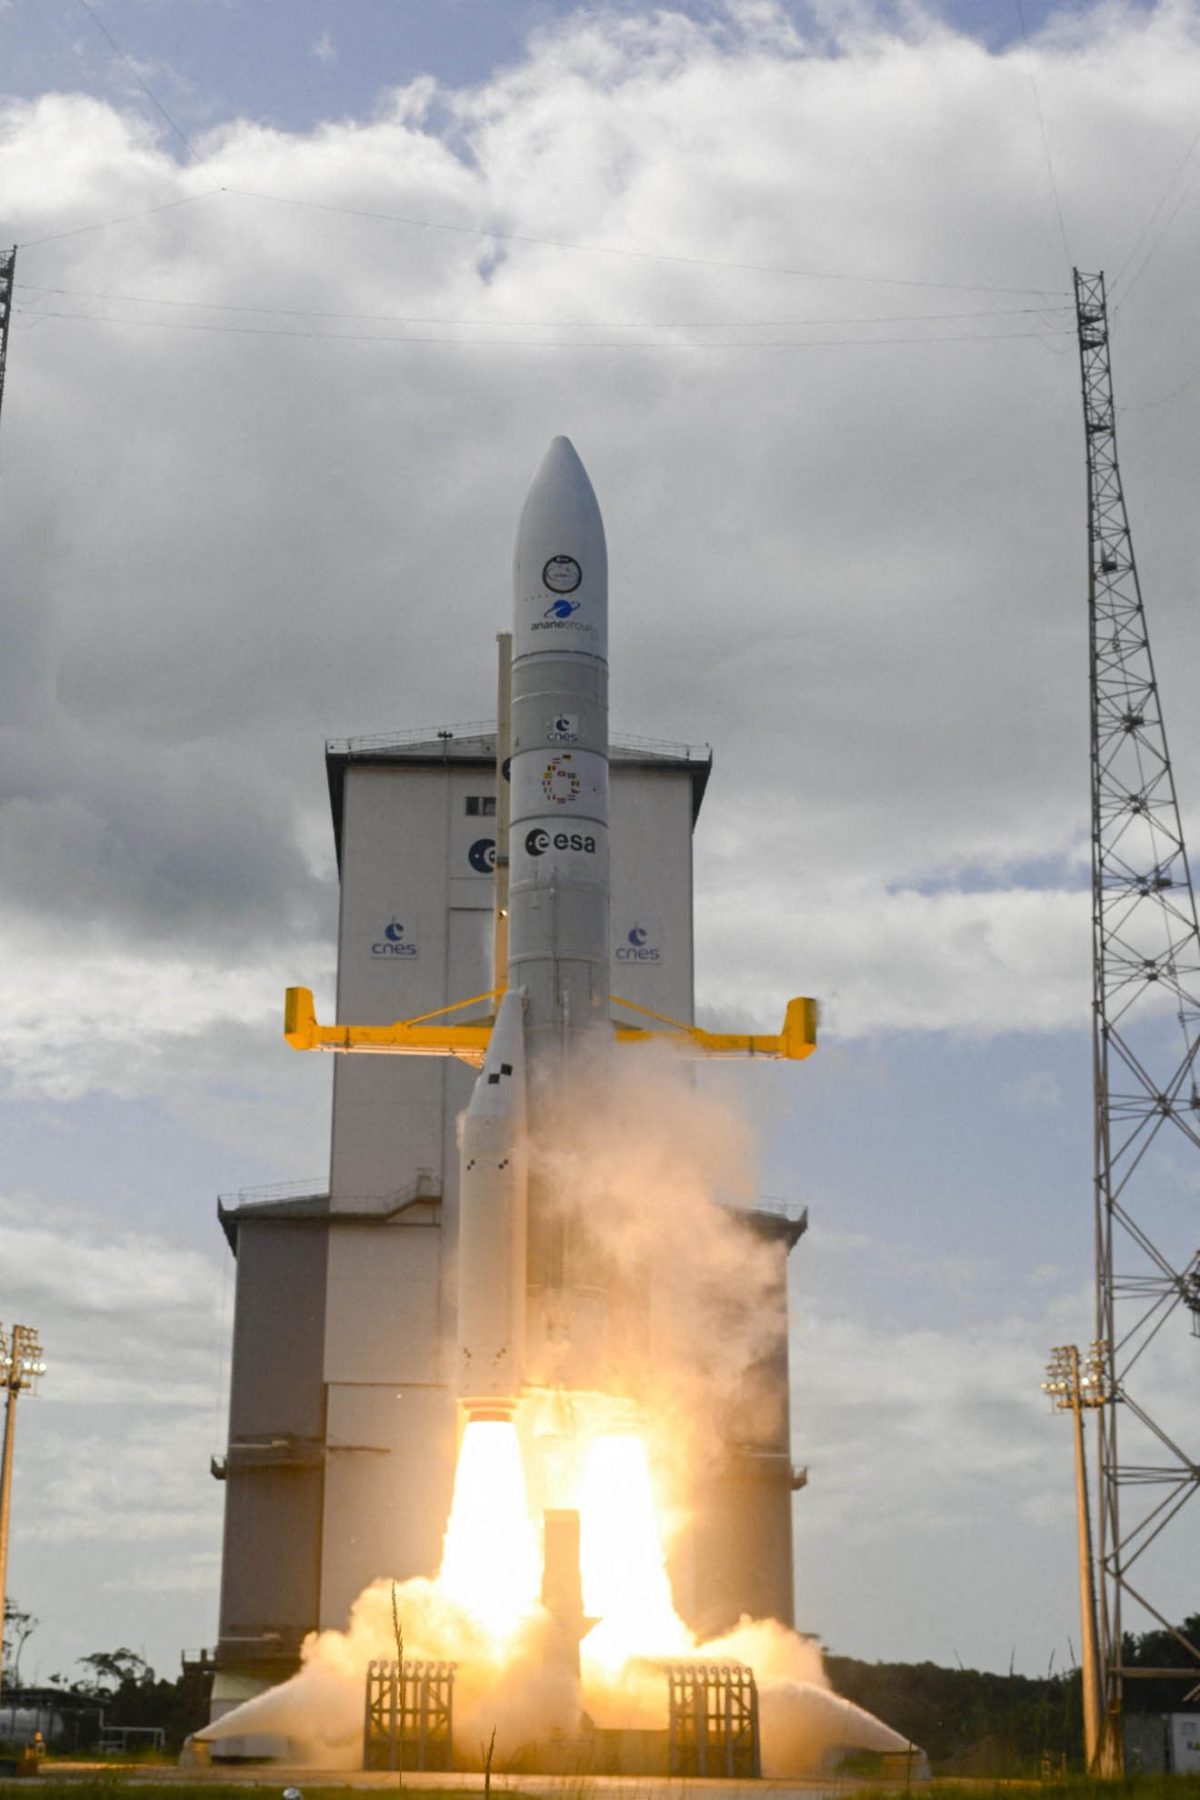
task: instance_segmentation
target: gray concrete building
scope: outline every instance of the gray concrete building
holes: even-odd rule
[[[454,1332],[457,1189],[456,1119],[468,1100],[475,1073],[454,1060],[358,1055],[335,1059],[329,1182],[318,1191],[244,1193],[221,1201],[218,1214],[237,1264],[228,1450],[213,1472],[227,1484],[214,1715],[293,1670],[306,1632],[344,1624],[353,1599],[375,1578],[435,1573],[450,1500],[458,1425],[447,1372]],[[326,760],[341,887],[337,1019],[378,1025],[432,1011],[491,988],[496,738],[479,727],[414,737],[330,743]],[[792,1620],[791,1468],[787,1410],[786,1257],[804,1229],[804,1218],[759,1210],[745,1224],[778,1247],[778,1331],[771,1355],[749,1375],[741,1427],[727,1428],[697,1487],[695,1523],[672,1568],[681,1612],[707,1634],[745,1612]],[[690,1023],[693,1016],[692,837],[712,765],[709,752],[628,740],[612,746],[612,990],[637,1004]]]

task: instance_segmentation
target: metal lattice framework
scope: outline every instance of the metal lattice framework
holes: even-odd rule
[[[669,1688],[669,1774],[674,1777],[760,1778],[761,1774],[758,1698],[753,1671],[742,1665],[681,1662],[666,1665]]]
[[[365,1704],[363,1764],[365,1770],[391,1770],[444,1771],[453,1768],[452,1731],[452,1706],[456,1663],[405,1659],[402,1666],[394,1659],[371,1661],[368,1669]]]
[[[1091,719],[1096,1315],[1105,1391],[1097,1412],[1099,1452],[1097,1508],[1098,1619],[1104,1714],[1099,1763],[1111,1773],[1120,1768],[1122,1681],[1143,1671],[1122,1666],[1122,1601],[1132,1599],[1191,1654],[1200,1678],[1200,1649],[1175,1629],[1184,1596],[1167,1585],[1153,1594],[1155,1557],[1146,1558],[1200,1487],[1198,1457],[1181,1446],[1191,1394],[1172,1390],[1155,1367],[1181,1314],[1200,1322],[1200,1226],[1194,1202],[1200,1162],[1187,1167],[1200,1144],[1197,1056],[1200,1049],[1200,931],[1117,457],[1107,309],[1103,276],[1074,273],[1088,469]]]
[[[0,256],[0,410],[2,407],[15,276],[17,249],[15,245],[7,255]]]

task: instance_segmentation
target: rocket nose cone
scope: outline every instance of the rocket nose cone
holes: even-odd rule
[[[607,555],[603,522],[595,492],[574,446],[564,435],[552,439],[529,488],[519,520],[514,551],[514,655],[532,653],[536,630],[538,650],[570,649],[586,654],[605,655],[604,618],[607,600]],[[546,635],[554,630],[558,635],[553,647]]]
[[[582,469],[582,463],[571,440],[566,435],[557,435],[552,439],[542,463],[544,467],[557,460]]]
[[[571,440],[564,435],[553,438],[538,468],[531,485],[532,490],[550,488],[563,492],[574,489],[592,494],[591,484],[584,466]]]
[[[537,517],[559,513],[566,518],[594,517],[599,523],[599,503],[578,452],[569,437],[552,437],[551,445],[543,457],[525,498],[525,521],[532,522]]]

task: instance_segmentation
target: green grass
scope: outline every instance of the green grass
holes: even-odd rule
[[[263,1788],[278,1797],[294,1777],[283,1777],[278,1769],[264,1765],[247,1771],[247,1780],[241,1782],[164,1780],[156,1785],[153,1771],[147,1767],[105,1770],[67,1779],[50,1776],[0,1779],[0,1793],[4,1800],[21,1800],[113,1800],[114,1792],[125,1787],[145,1788],[155,1786],[172,1800],[246,1800],[247,1793]],[[404,1800],[453,1800],[456,1793],[478,1800],[479,1789],[423,1788],[406,1778],[403,1788]],[[322,1784],[336,1781],[336,1777],[312,1772],[313,1792],[320,1794],[320,1800],[362,1800],[363,1789]],[[294,1774],[295,1784],[307,1793],[310,1778],[304,1771]],[[505,1790],[505,1800],[520,1800],[513,1790]],[[386,1786],[374,1791],[387,1792]]]
[[[911,1793],[941,1800],[1015,1800],[1015,1796],[1035,1793],[1039,1800],[1200,1800],[1200,1775],[1144,1776],[1113,1783],[1081,1778],[1064,1782],[961,1780],[914,1784]],[[152,1769],[143,1767],[107,1769],[68,1780],[49,1773],[26,1779],[0,1779],[0,1800],[61,1800],[113,1800],[115,1790],[128,1786],[155,1786]],[[286,1784],[277,1769],[265,1766],[247,1772],[246,1782],[169,1780],[158,1785],[175,1800],[246,1800],[247,1791],[268,1790],[278,1796]],[[413,1779],[404,1779],[403,1800],[454,1800],[456,1793],[478,1800],[480,1789],[424,1789]],[[361,1800],[362,1790],[333,1784],[336,1778],[314,1774],[310,1779],[321,1800]],[[867,1791],[876,1796],[906,1793],[902,1786],[871,1783]],[[603,1778],[589,1778],[586,1791],[593,1796],[604,1786]],[[826,1785],[853,1792],[855,1783],[831,1779]],[[523,1800],[517,1790],[504,1789],[504,1800]],[[304,1773],[295,1777],[302,1790],[309,1786]],[[370,1791],[382,1793],[389,1791],[383,1784]]]
[[[1176,1775],[1141,1775],[1117,1781],[1103,1781],[1082,1776],[1062,1781],[1043,1782],[1033,1779],[1005,1782],[988,1778],[972,1781],[957,1779],[937,1780],[933,1784],[938,1800],[1011,1800],[1015,1791],[1035,1791],[1041,1800],[1200,1800],[1200,1775],[1180,1774]],[[922,1784],[928,1792],[929,1784]]]

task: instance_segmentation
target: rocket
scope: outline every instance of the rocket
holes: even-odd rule
[[[562,1078],[587,1040],[610,1034],[607,659],[607,551],[599,506],[583,465],[568,438],[556,437],[534,477],[519,523],[514,560],[511,686],[510,826],[508,848],[508,968],[496,974],[506,990],[460,1133],[457,1391],[469,1417],[506,1415],[529,1378],[546,1372],[528,1364],[525,1324],[528,1285],[546,1304],[568,1284],[563,1225],[535,1188],[531,1230],[526,1060],[531,1070],[534,1106],[547,1083]]]
[[[603,1387],[612,1357],[610,1309],[624,1303],[586,1230],[570,1228],[562,1199],[530,1163],[529,1148],[563,1102],[564,1084],[599,1045],[664,1037],[701,1055],[806,1058],[816,1047],[817,1008],[810,997],[789,1000],[780,1034],[714,1033],[620,1001],[621,1011],[641,1015],[638,1024],[610,1018],[607,553],[599,505],[579,457],[566,437],[556,437],[534,477],[520,518],[515,549],[511,659],[501,681],[499,747],[498,837],[508,817],[507,858],[501,841],[497,858],[497,951],[494,993],[388,1025],[318,1024],[311,989],[288,988],[283,1034],[294,1048],[410,1055],[452,1055],[482,1066],[460,1128],[458,1307],[454,1386],[468,1416],[510,1416],[525,1386]],[[495,1019],[457,1022],[462,1007],[501,996]]]

